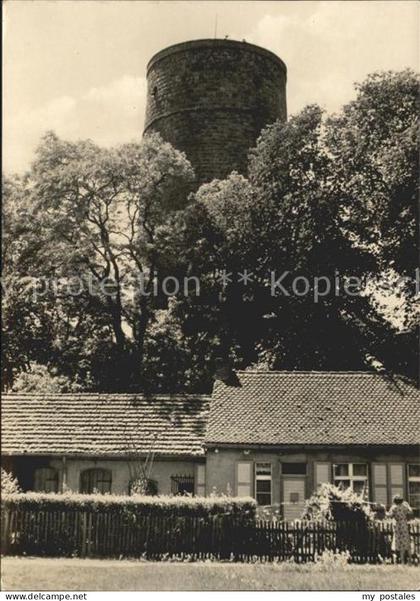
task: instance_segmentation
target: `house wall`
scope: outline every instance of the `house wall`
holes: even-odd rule
[[[280,513],[288,519],[299,517],[304,500],[309,497],[321,481],[333,481],[333,465],[339,463],[363,463],[368,465],[368,478],[369,500],[389,505],[394,494],[402,494],[407,498],[408,491],[407,464],[420,462],[420,454],[417,448],[401,450],[375,450],[371,447],[366,449],[326,450],[304,449],[300,451],[282,450],[263,450],[232,448],[208,449],[206,457],[186,459],[156,459],[150,477],[158,483],[158,494],[171,494],[171,475],[194,476],[196,495],[206,494],[255,495],[255,464],[259,462],[270,463],[272,468],[271,505],[278,508]],[[112,470],[112,494],[127,494],[129,482],[134,476],[134,461],[118,459],[59,458],[35,457],[5,458],[3,465],[17,477],[24,490],[34,490],[34,472],[37,467],[52,466],[59,471],[59,490],[67,489],[79,491],[80,475],[83,470],[98,467]],[[286,475],[281,472],[283,463],[307,463],[306,475]],[[238,464],[249,469],[249,484],[238,481]],[[299,496],[299,503],[290,501]]]
[[[80,475],[83,470],[93,468],[102,468],[111,470],[112,474],[111,493],[116,494],[128,494],[129,481],[134,478],[136,471],[136,462],[131,460],[111,459],[65,458],[58,457],[54,458],[38,457],[18,457],[16,458],[8,458],[4,463],[17,477],[22,487],[26,490],[34,490],[34,472],[37,467],[52,467],[57,469],[59,474],[59,490],[67,489],[78,493],[80,484]],[[157,482],[159,495],[171,494],[171,476],[196,476],[197,466],[201,464],[199,459],[188,459],[184,460],[174,459],[154,460],[150,478]]]
[[[250,464],[251,481],[249,488],[251,496],[255,496],[255,464],[259,462],[272,463],[272,504],[280,508],[282,514],[288,518],[297,517],[303,505],[302,492],[306,500],[316,490],[320,477],[324,482],[326,474],[329,482],[333,481],[333,465],[340,463],[363,463],[368,465],[368,478],[369,500],[389,504],[394,494],[401,493],[406,497],[408,492],[407,483],[407,464],[420,462],[419,450],[413,448],[402,451],[391,450],[387,451],[377,451],[371,448],[362,449],[332,450],[275,451],[229,448],[215,448],[207,450],[206,465],[206,493],[224,494],[229,493],[235,495],[246,491],[246,484],[238,482],[238,464]],[[282,463],[307,463],[306,476],[282,475]],[[299,493],[300,504],[295,506],[289,500]],[[385,481],[378,480],[384,473]]]

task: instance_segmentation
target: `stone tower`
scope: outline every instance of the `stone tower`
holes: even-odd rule
[[[279,119],[286,120],[286,66],[280,58],[266,49],[244,42],[213,39],[191,41],[170,46],[154,55],[147,66],[148,93],[144,133],[157,132],[178,149],[185,152],[196,173],[198,184],[210,181],[214,178],[224,178],[233,170],[246,174],[248,149],[254,145],[263,127]]]

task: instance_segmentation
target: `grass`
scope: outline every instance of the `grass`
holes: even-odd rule
[[[317,566],[313,564],[293,565],[285,563],[275,564],[241,564],[200,562],[194,563],[177,563],[118,560],[23,558],[9,557],[2,559],[2,590],[72,590],[76,591],[125,590],[311,590],[418,590],[420,585],[420,569],[413,566],[388,565],[384,566],[352,565],[339,568]]]

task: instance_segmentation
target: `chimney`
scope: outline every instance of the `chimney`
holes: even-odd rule
[[[228,365],[219,363],[221,364],[219,365],[216,364],[216,368],[214,378],[217,382],[217,380],[224,382],[226,384],[230,381],[232,371]]]
[[[216,365],[214,377],[214,380],[223,382],[226,386],[239,386],[240,384],[239,380],[229,361],[220,358],[216,360]]]

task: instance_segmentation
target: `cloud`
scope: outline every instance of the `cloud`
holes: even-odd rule
[[[108,85],[100,87],[93,87],[83,96],[82,101],[88,105],[98,105],[114,112],[124,110],[124,118],[131,117],[141,117],[138,113],[139,109],[144,108],[146,96],[146,82],[145,78],[128,76],[126,75],[121,78],[112,82]]]
[[[327,2],[310,3],[311,10],[303,14],[297,10],[286,15],[265,14],[244,37],[250,42],[266,47],[280,56],[286,62],[288,69],[288,99],[289,113],[297,112],[307,104],[315,102],[322,105],[329,111],[336,111],[354,96],[354,82],[364,80],[368,73],[381,70],[399,70],[409,67],[418,70],[417,17],[417,7],[415,2]]]
[[[173,9],[165,8],[170,3],[159,3],[159,15],[166,15],[163,22],[154,11],[146,20],[143,3],[121,3],[128,11],[123,18],[120,8],[109,14],[111,3],[93,3],[89,18],[83,22],[84,36],[80,34],[81,21],[74,22],[61,10],[53,10],[54,3],[45,3],[55,15],[55,20],[44,38],[40,34],[45,24],[52,22],[38,8],[32,12],[20,8],[13,30],[9,28],[9,58],[5,65],[6,86],[4,104],[3,157],[6,171],[20,171],[28,167],[40,137],[48,129],[54,129],[59,136],[70,139],[91,138],[100,145],[112,145],[139,138],[142,131],[146,97],[146,80],[130,73],[143,73],[142,61],[161,48],[156,40],[165,39],[169,44],[175,34],[193,38],[202,27],[203,13],[200,7],[211,3],[195,3],[192,13],[188,2],[188,15],[192,18],[183,20],[183,29],[173,27]],[[227,28],[231,39],[244,39],[272,50],[286,62],[288,69],[288,114],[296,113],[309,103],[318,103],[330,112],[338,110],[355,95],[353,83],[363,81],[368,73],[379,70],[400,70],[406,67],[418,68],[418,3],[408,1],[352,2],[226,2],[220,4],[220,28]],[[231,13],[237,5],[242,9],[247,18]],[[89,88],[92,82],[108,82]],[[79,13],[79,3],[67,3],[73,5]],[[98,28],[99,14],[103,20]]]
[[[15,171],[19,172],[26,168],[32,160],[34,151],[41,137],[46,130],[54,130],[59,136],[70,140],[90,138],[100,145],[108,146],[141,138],[146,99],[146,82],[144,78],[125,75],[101,87],[93,87],[84,94],[77,98],[66,96],[56,98],[44,105],[32,109],[21,111],[5,121],[3,142],[4,156],[4,168],[6,172]]]
[[[82,131],[90,131],[89,136],[100,144],[111,145],[128,141],[142,135],[143,120],[145,111],[147,86],[145,78],[125,75],[121,78],[112,82],[106,86],[92,88],[81,98],[78,115],[81,120],[80,126]]]

